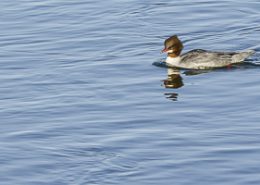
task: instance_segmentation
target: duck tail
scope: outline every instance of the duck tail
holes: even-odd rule
[[[249,56],[255,54],[255,50],[251,49],[247,50],[244,52],[249,54]]]
[[[236,63],[237,62],[242,62],[243,61],[255,53],[255,51],[253,50],[245,50],[247,51],[243,51],[234,55],[233,57],[233,61]]]
[[[255,54],[256,51],[254,50],[248,50],[241,53],[246,53],[244,54],[248,56],[246,58],[254,54]]]

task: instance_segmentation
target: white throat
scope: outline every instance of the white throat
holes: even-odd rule
[[[181,57],[180,56],[176,57],[172,57],[168,56],[167,57],[165,62],[168,64],[175,66],[179,66],[180,65]]]

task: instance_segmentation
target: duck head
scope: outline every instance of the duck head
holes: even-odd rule
[[[178,35],[174,35],[165,40],[164,45],[164,49],[161,51],[164,52],[168,53],[168,56],[173,57],[178,57],[180,55],[183,48],[183,44],[182,43],[177,36]]]

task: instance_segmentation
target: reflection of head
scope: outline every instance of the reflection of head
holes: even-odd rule
[[[168,68],[168,77],[167,79],[162,82],[164,82],[164,86],[167,88],[179,88],[183,86],[184,85],[182,79],[182,78],[178,69],[170,68]]]
[[[182,79],[182,77],[178,74],[170,74],[172,75],[168,75],[168,79],[164,80],[164,86],[167,88],[179,88],[183,86],[184,85]]]

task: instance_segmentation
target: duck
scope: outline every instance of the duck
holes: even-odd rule
[[[166,64],[167,66],[172,67],[188,69],[207,69],[216,68],[229,67],[233,64],[241,63],[246,59],[255,53],[255,51],[253,50],[249,50],[238,52],[226,52],[210,51],[202,49],[195,49],[190,51],[183,54],[181,54],[182,51],[184,47],[177,35],[173,35],[165,40],[164,45],[164,49],[160,52],[165,53],[167,53]]]

